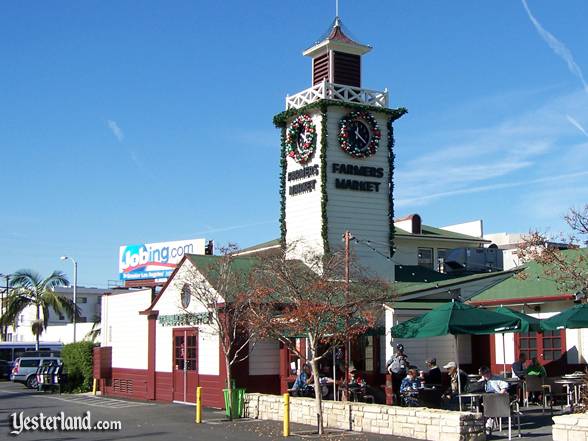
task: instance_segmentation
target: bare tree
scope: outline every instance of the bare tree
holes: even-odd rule
[[[287,251],[285,253],[264,259],[254,271],[251,283],[252,292],[251,297],[253,303],[249,311],[250,327],[257,330],[259,337],[277,339],[302,360],[310,362],[314,379],[315,398],[318,434],[323,434],[323,421],[321,387],[319,380],[318,362],[331,350],[327,344],[339,344],[360,335],[364,334],[376,321],[382,301],[390,296],[389,288],[382,282],[363,276],[360,270],[352,271],[352,283],[346,284],[343,280],[345,261],[343,254],[334,254],[326,256],[308,253],[303,256],[303,261],[286,259]],[[293,337],[306,337],[310,353],[309,357],[298,348]]]
[[[564,218],[570,229],[568,234],[563,233],[553,236],[549,236],[536,230],[532,231],[524,239],[517,253],[519,258],[524,262],[533,260],[541,266],[545,276],[557,282],[560,288],[566,292],[581,293],[586,297],[588,293],[588,255],[582,247],[588,245],[588,204],[581,209],[570,209]],[[523,272],[519,277],[525,277]]]
[[[183,296],[190,296],[191,302],[184,301],[180,308],[189,313],[188,305],[193,301],[209,312],[208,321],[210,333],[218,336],[220,345],[224,358],[227,379],[229,417],[232,418],[233,408],[232,367],[237,363],[246,359],[249,354],[249,348],[255,344],[256,333],[247,329],[247,321],[249,304],[248,274],[257,262],[256,258],[233,256],[238,249],[236,245],[230,244],[225,247],[220,247],[221,255],[202,257],[203,265],[194,266],[178,278]]]

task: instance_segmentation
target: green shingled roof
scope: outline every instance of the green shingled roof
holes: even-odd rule
[[[534,297],[541,297],[554,296],[566,294],[572,294],[576,291],[564,290],[557,282],[545,274],[543,266],[533,261],[525,265],[521,275],[507,279],[495,285],[476,296],[471,299],[472,302],[497,300],[522,299]],[[562,252],[571,256],[575,253],[579,252],[588,253],[586,248],[581,250],[568,250]]]
[[[498,272],[481,273],[458,277],[449,278],[449,279],[432,282],[418,282],[414,283],[408,282],[394,282],[393,286],[395,289],[396,294],[401,296],[421,292],[458,285],[463,283],[495,277],[507,274],[513,274],[513,271],[500,271]]]

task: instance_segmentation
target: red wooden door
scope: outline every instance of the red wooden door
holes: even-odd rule
[[[173,334],[173,401],[195,402],[195,391],[198,384],[198,341],[197,330],[193,329],[174,329]]]

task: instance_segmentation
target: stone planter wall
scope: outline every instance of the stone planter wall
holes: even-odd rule
[[[373,404],[323,401],[324,426],[330,428],[394,435],[434,441],[485,441],[483,416],[467,412],[456,412],[436,409],[420,408],[411,408]],[[267,420],[283,420],[283,396],[269,395],[251,393],[245,395],[245,417]],[[317,425],[314,399],[290,397],[290,422],[315,426]]]
[[[554,441],[588,441],[588,414],[585,414],[575,414],[556,416],[553,417],[554,424],[552,427],[552,436]]]

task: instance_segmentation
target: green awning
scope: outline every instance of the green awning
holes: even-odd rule
[[[449,334],[457,335],[464,334],[484,335],[505,332],[512,332],[520,327],[520,319],[483,309],[476,308],[459,302],[449,302],[429,312],[399,324],[391,328],[392,337],[401,338],[424,338],[442,336]]]

